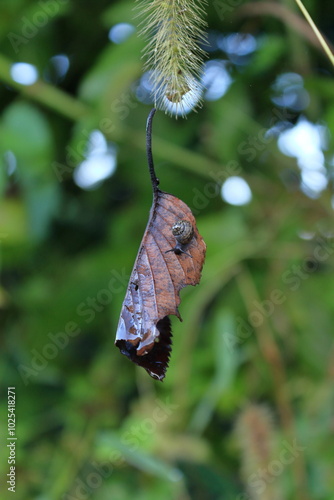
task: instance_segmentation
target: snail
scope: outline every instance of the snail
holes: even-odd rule
[[[192,224],[187,220],[178,220],[172,227],[172,232],[177,242],[175,246],[171,249],[165,252],[166,253],[173,251],[178,255],[182,253],[186,254],[190,257],[193,257],[185,251],[185,247],[189,244],[192,239],[194,234],[194,230]]]

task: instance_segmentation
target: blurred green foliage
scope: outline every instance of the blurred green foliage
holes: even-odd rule
[[[156,382],[118,353],[113,341],[127,282],[146,223],[151,202],[151,191],[145,156],[145,121],[151,106],[138,100],[135,92],[142,74],[141,52],[145,43],[135,34],[119,45],[108,40],[108,30],[119,22],[136,23],[132,1],[44,0],[2,0],[0,10],[0,100],[2,111],[0,126],[0,202],[1,422],[0,465],[1,498],[12,498],[5,482],[9,470],[7,440],[7,386],[16,386],[17,441],[16,446],[16,499],[54,500],[65,499],[254,499],[333,500],[334,483],[333,468],[334,352],[333,348],[334,298],[332,280],[334,244],[332,195],[334,112],[333,69],[321,50],[309,41],[309,27],[298,30],[293,16],[282,16],[273,4],[272,15],[255,15],[247,1],[208,2],[208,24],[213,38],[239,32],[257,39],[257,50],[241,59],[213,45],[209,59],[225,61],[233,82],[221,98],[205,102],[202,109],[183,120],[156,113],[153,134],[153,151],[162,189],[181,198],[193,209],[208,250],[200,286],[182,291],[182,323],[173,317],[174,345],[170,364],[164,384]],[[327,145],[322,154],[329,186],[317,195],[303,192],[296,158],[282,154],[275,135],[264,135],[272,125],[294,126],[302,117],[327,129]],[[74,182],[73,172],[86,156],[91,131],[100,129],[117,150],[117,171],[94,189],[82,189]],[[285,73],[301,74],[308,99],[304,106],[274,104],[275,80]],[[220,196],[220,184],[234,173],[246,179],[252,191],[252,202],[243,206],[228,205]],[[306,4],[319,28],[333,41],[334,4],[310,0]],[[36,66],[40,77],[34,85],[22,85],[11,78],[12,63],[25,62]],[[257,426],[238,416],[263,406],[273,420],[269,428],[260,410]],[[63,77],[58,77],[50,58],[63,53],[69,58],[69,69]],[[301,447],[287,464],[279,458],[287,445]],[[280,6],[301,16],[292,0],[285,0]],[[274,444],[265,451],[269,438]],[[252,461],[252,475],[246,464]]]

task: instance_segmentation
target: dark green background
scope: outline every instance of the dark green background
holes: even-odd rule
[[[281,154],[275,138],[263,144],[264,132],[283,115],[294,125],[302,113],[310,122],[325,125],[329,136],[334,130],[334,99],[333,68],[323,52],[309,42],[307,24],[299,32],[292,14],[282,18],[274,5],[272,14],[252,15],[252,10],[242,12],[243,1],[208,2],[208,27],[225,35],[235,32],[252,33],[259,42],[257,50],[240,65],[227,63],[234,82],[222,99],[205,103],[201,110],[177,121],[160,111],[155,116],[153,140],[156,168],[162,189],[183,199],[194,211],[208,250],[200,286],[182,291],[181,323],[173,316],[174,347],[166,379],[161,385],[127,360],[114,345],[114,337],[127,282],[148,217],[152,197],[145,157],[145,122],[151,106],[137,101],[133,88],[143,72],[141,54],[144,43],[136,34],[118,46],[107,40],[110,27],[119,22],[135,23],[132,1],[50,1],[55,11],[39,29],[15,50],[8,34],[23,35],[24,26],[35,20],[47,2],[27,0],[2,0],[0,8],[0,149],[1,341],[0,476],[1,498],[48,500],[69,499],[187,499],[332,500],[334,496],[333,289],[334,245],[332,196],[333,144],[329,141],[325,156],[329,185],[316,199],[301,192],[297,159]],[[83,157],[88,135],[104,120],[108,120],[107,139],[117,145],[117,171],[95,190],[85,191],[74,184],[71,172]],[[310,103],[302,112],[273,105],[273,84],[279,75],[290,72],[302,75]],[[16,494],[7,492],[7,386],[16,386],[17,439]],[[238,173],[247,180],[254,196],[250,204],[240,207],[227,205],[217,193],[213,176],[224,181],[236,164]],[[306,4],[319,28],[334,41],[334,3],[312,1]],[[36,66],[42,78],[32,88],[13,83],[8,72],[12,62],[27,62]],[[63,80],[55,83],[50,76],[50,57],[64,52],[70,59],[70,69]],[[300,448],[288,463],[282,461],[282,451],[297,444]],[[16,156],[17,168],[10,176],[7,171],[8,149]],[[114,276],[111,298],[101,305],[101,294]],[[280,5],[302,18],[293,0],[285,0]],[[209,58],[227,60],[227,54],[216,49]],[[87,303],[90,299],[97,299],[95,312]],[[299,237],[305,233],[313,235],[310,240]],[[251,154],[243,152],[252,141]],[[253,480],[252,494],[246,491]]]

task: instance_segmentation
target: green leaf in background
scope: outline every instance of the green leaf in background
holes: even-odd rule
[[[41,112],[32,105],[25,102],[15,102],[6,111],[0,124],[0,151],[4,154],[9,151],[14,155],[17,163],[17,172],[15,172],[18,188],[22,190],[22,195],[27,210],[29,233],[32,240],[39,240],[44,237],[49,225],[51,217],[55,214],[58,206],[59,198],[58,182],[51,168],[54,151],[52,132],[48,122]]]

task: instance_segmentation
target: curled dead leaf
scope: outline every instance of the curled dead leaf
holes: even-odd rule
[[[180,300],[179,291],[187,285],[195,285],[199,283],[206,252],[206,246],[197,229],[195,219],[190,209],[183,201],[172,195],[161,191],[158,187],[159,182],[155,175],[152,156],[151,145],[152,119],[156,109],[153,109],[149,115],[147,127],[147,150],[153,193],[153,202],[148,223],[139,249],[123,304],[117,331],[115,342],[120,351],[136,364],[145,368],[152,377],[160,380],[164,378],[170,356],[172,340],[171,324],[168,315],[175,315],[181,320],[178,308]]]

